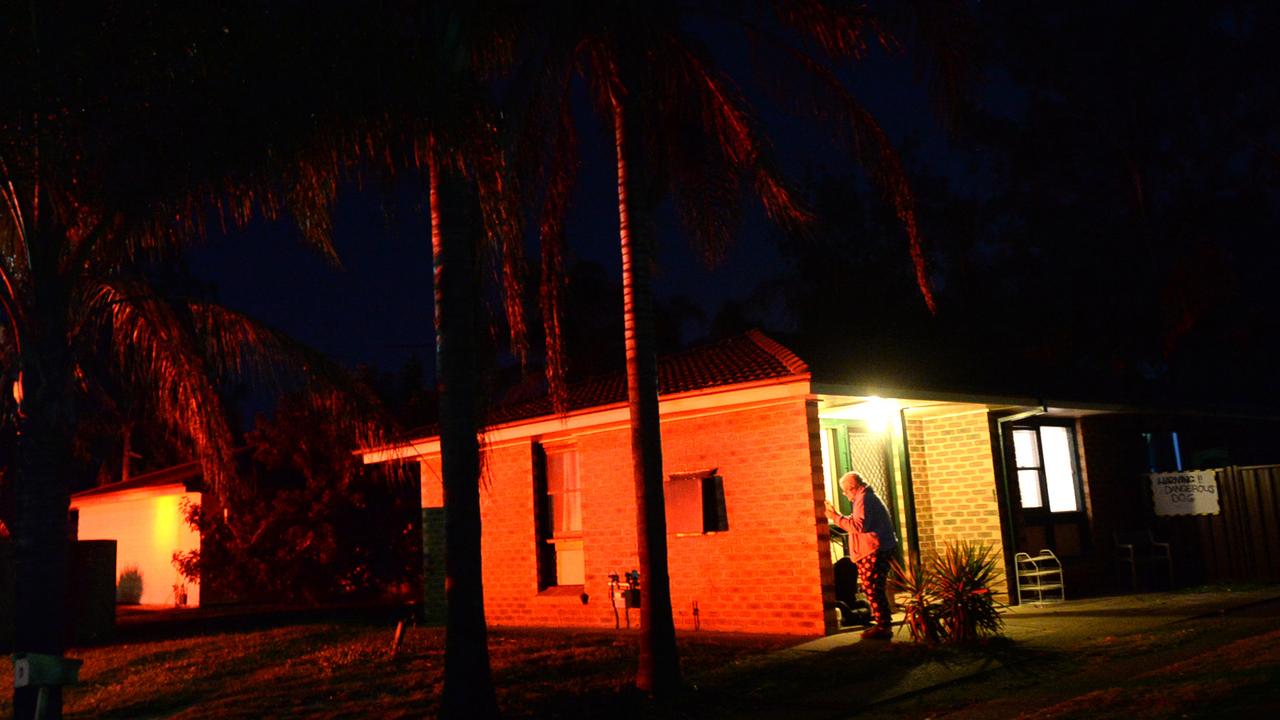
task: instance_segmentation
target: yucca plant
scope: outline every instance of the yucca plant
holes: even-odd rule
[[[914,642],[937,643],[941,637],[937,603],[927,574],[918,553],[912,553],[904,566],[895,559],[891,564],[891,575],[896,592],[907,597],[903,606],[904,622]]]
[[[995,600],[993,590],[999,583],[994,549],[989,544],[962,541],[947,543],[941,552],[922,562],[918,555],[912,555],[906,565],[894,562],[891,567],[897,592],[907,597],[904,607],[904,622],[916,642],[934,643],[938,642],[959,643],[971,642],[985,635],[994,635],[1000,632],[1003,622],[999,614],[1000,603]]]
[[[938,614],[944,638],[949,642],[963,643],[973,641],[984,635],[993,635],[999,632],[1003,623],[992,589],[999,581],[996,571],[996,556],[992,545],[967,541],[948,543],[941,554],[934,557],[930,564],[932,590],[938,604]]]

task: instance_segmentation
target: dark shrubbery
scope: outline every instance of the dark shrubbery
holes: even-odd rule
[[[130,565],[123,568],[118,578],[116,596],[117,604],[134,605],[140,604],[143,592],[143,576],[137,565]]]
[[[188,521],[202,533],[201,551],[175,555],[174,562],[184,576],[201,580],[204,601],[290,602],[311,604],[336,601],[405,599],[413,596],[418,574],[420,503],[417,484],[361,465],[354,441],[321,409],[298,402],[283,402],[272,421],[260,418],[249,436],[250,456],[242,465],[240,485],[217,497],[206,491],[202,505],[187,508]]]

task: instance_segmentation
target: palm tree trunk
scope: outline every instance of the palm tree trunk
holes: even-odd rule
[[[619,229],[622,260],[626,365],[637,517],[638,555],[643,591],[639,661],[636,678],[637,688],[660,696],[679,686],[680,676],[671,605],[667,550],[661,438],[658,405],[658,381],[651,283],[652,248],[647,231],[633,232],[629,219],[628,186],[628,114],[616,93],[611,97],[617,162]]]
[[[20,425],[15,485],[16,513],[14,652],[61,656],[67,645],[67,589],[70,548],[68,514],[71,483],[71,430],[74,426],[68,394],[72,385],[72,368],[66,343],[65,312],[52,312],[39,327],[30,327],[23,345],[23,418]],[[14,717],[31,717],[36,712],[36,688],[29,687],[14,690]],[[44,718],[61,718],[61,689],[52,687],[46,691]]]
[[[446,241],[442,225],[447,211],[451,227],[465,227],[465,189],[463,181],[451,175],[442,179],[432,138],[429,159],[430,201],[437,353],[437,379],[440,395],[440,431],[445,519],[446,621],[444,680],[441,714],[443,718],[493,718],[500,717],[492,681],[483,598],[479,493],[480,458],[477,437],[478,366],[476,357],[479,331],[475,242],[455,231]]]

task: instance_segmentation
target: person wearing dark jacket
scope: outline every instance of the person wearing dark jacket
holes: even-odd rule
[[[851,503],[851,513],[842,516],[830,503],[826,502],[826,516],[830,522],[849,532],[850,556],[857,566],[859,579],[871,610],[872,626],[861,634],[866,639],[892,639],[891,620],[886,591],[886,583],[890,560],[898,542],[888,511],[884,504],[856,472],[848,472],[839,479],[840,490]]]

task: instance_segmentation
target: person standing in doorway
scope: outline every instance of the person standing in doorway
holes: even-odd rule
[[[891,558],[898,542],[889,514],[884,504],[856,472],[848,472],[839,479],[840,490],[853,506],[849,515],[841,515],[828,500],[825,507],[827,519],[848,532],[850,539],[850,556],[857,566],[859,579],[870,606],[872,626],[863,632],[862,637],[870,639],[892,639],[891,621],[886,590],[886,582]]]

